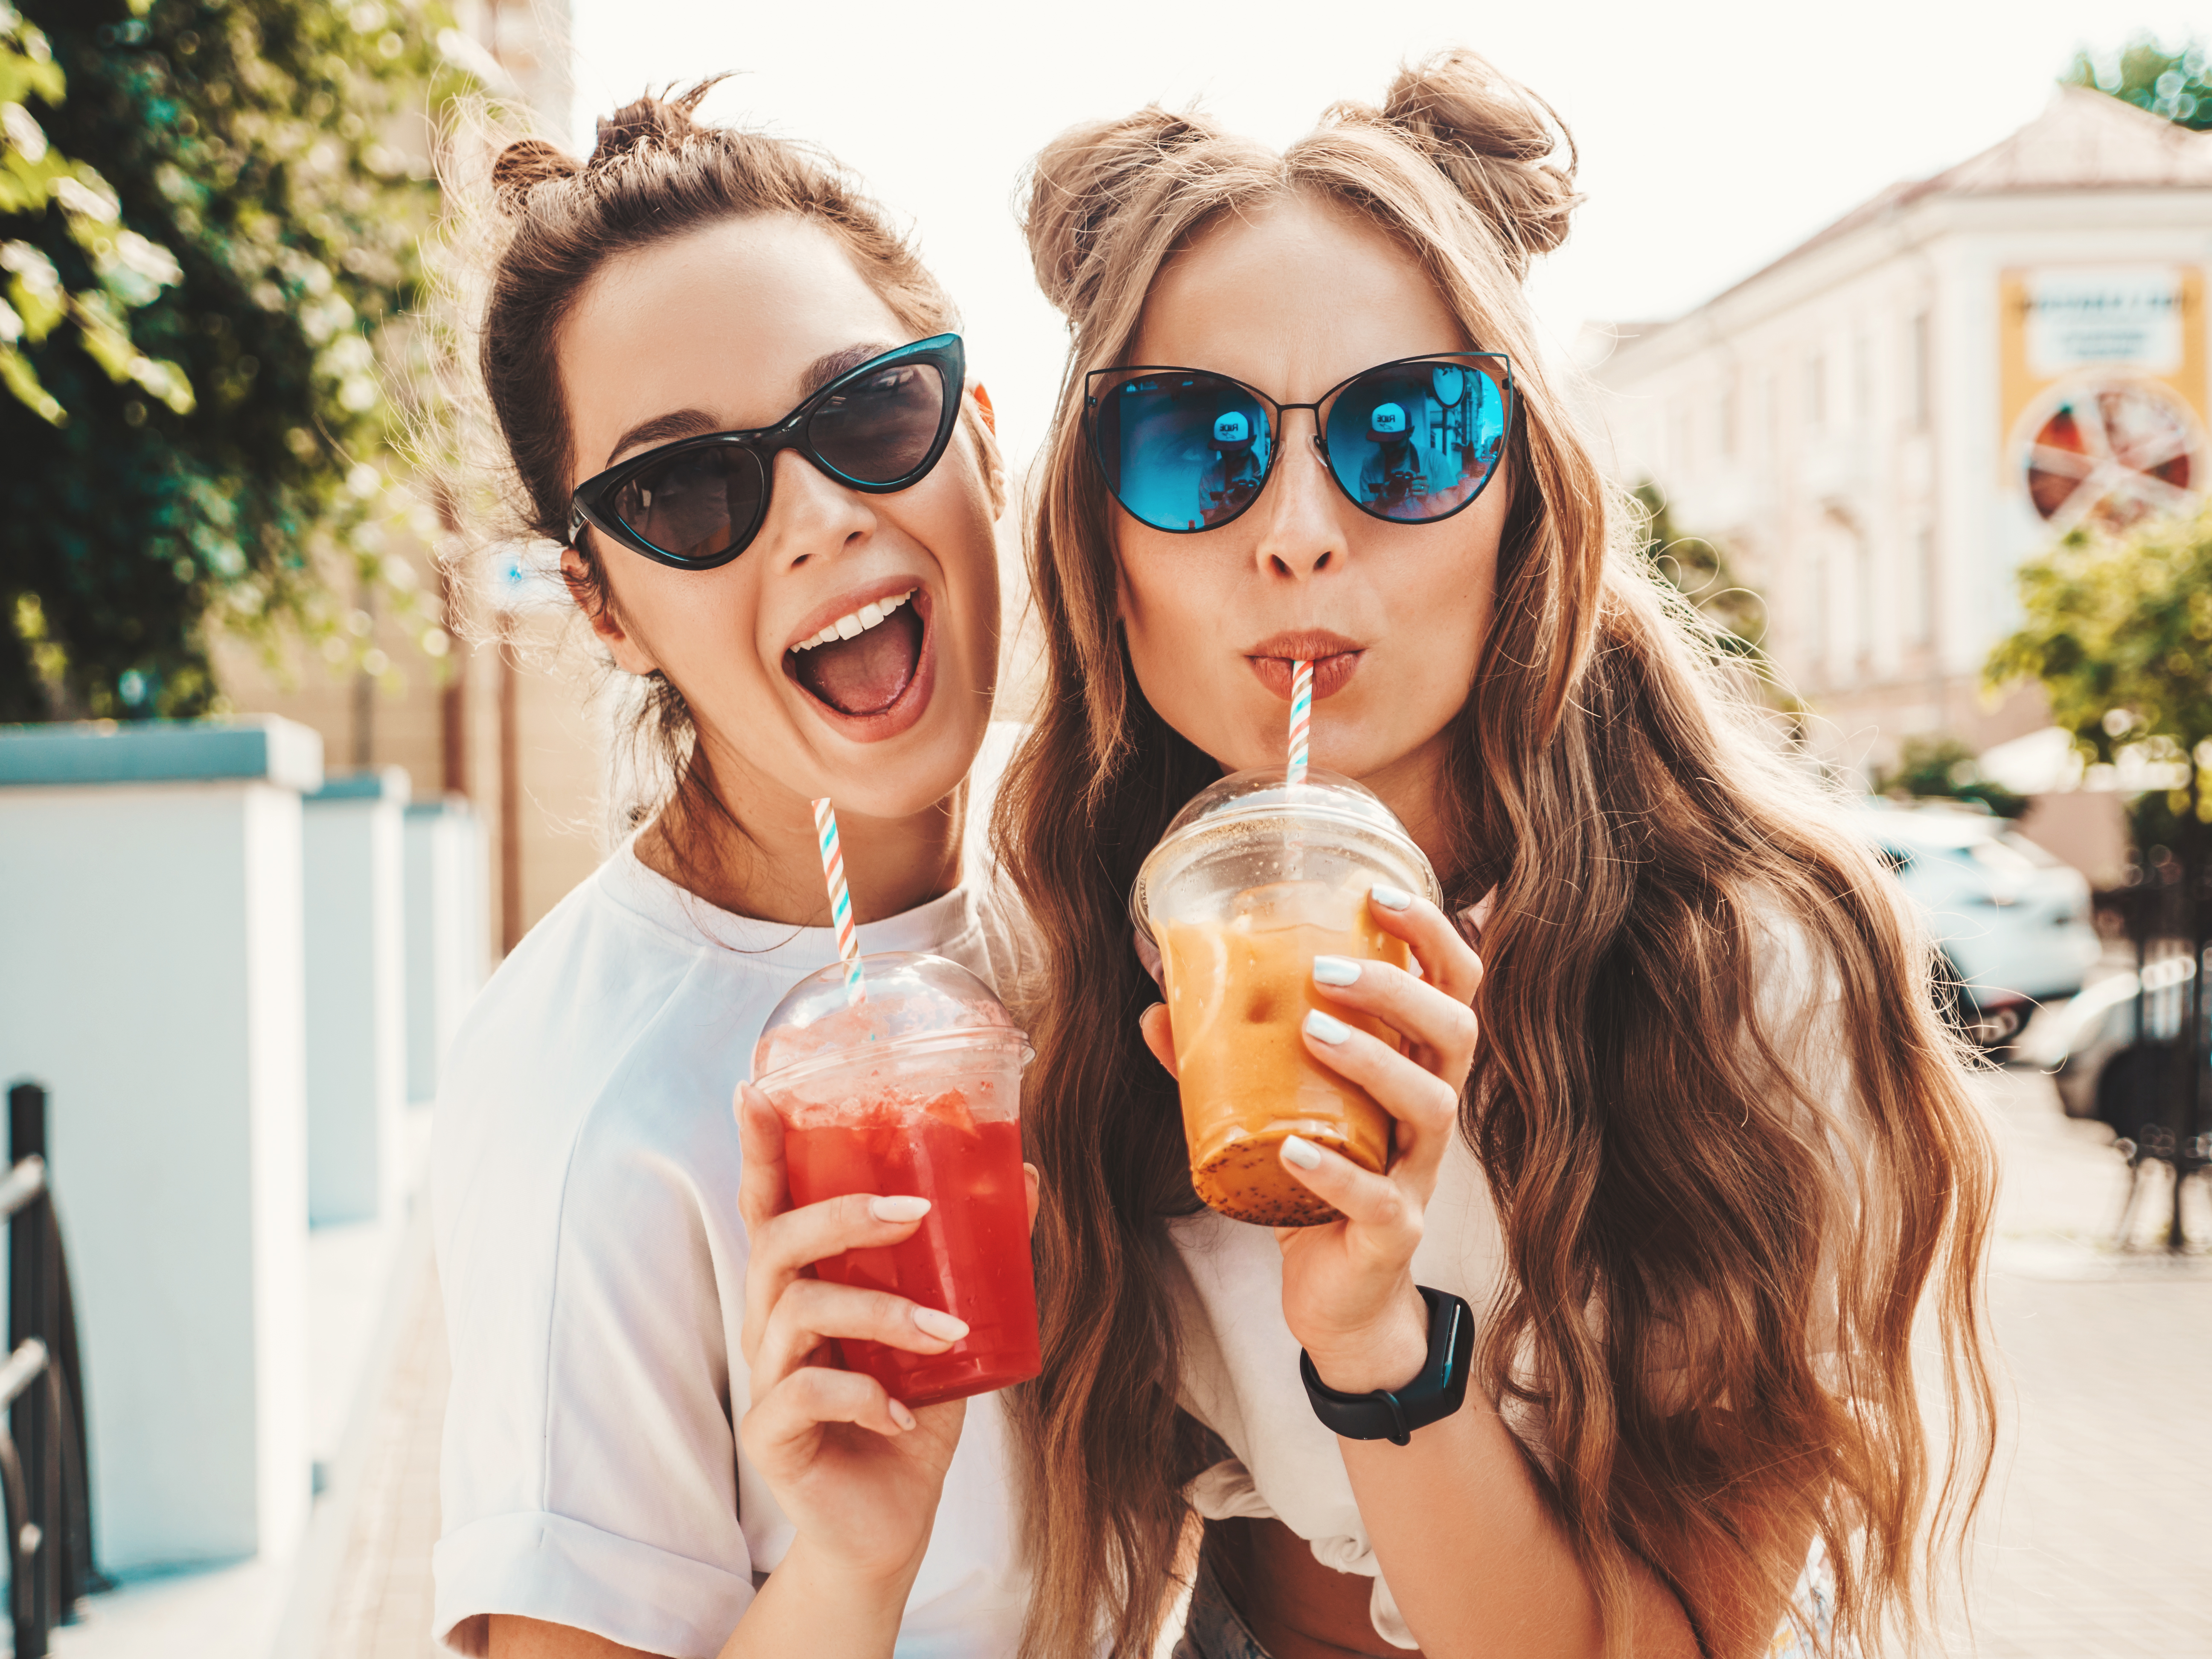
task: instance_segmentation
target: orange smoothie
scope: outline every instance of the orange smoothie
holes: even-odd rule
[[[1367,1093],[1310,1058],[1299,1027],[1309,1009],[1321,1008],[1395,1047],[1396,1035],[1377,1020],[1320,1000],[1311,982],[1311,960],[1323,953],[1410,966],[1408,948],[1370,920],[1364,878],[1337,886],[1311,880],[1275,883],[1238,892],[1220,920],[1163,922],[1157,927],[1195,1189],[1208,1206],[1237,1219],[1267,1225],[1314,1225],[1338,1215],[1279,1164],[1279,1143],[1293,1133],[1340,1152],[1372,1171],[1385,1168],[1390,1146],[1390,1118]]]

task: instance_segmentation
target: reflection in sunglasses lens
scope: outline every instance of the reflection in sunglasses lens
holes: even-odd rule
[[[1109,489],[1132,515],[1155,528],[1193,532],[1224,523],[1243,511],[1257,495],[1267,476],[1273,440],[1267,407],[1234,382],[1208,374],[1173,374],[1139,377],[1111,386],[1101,395],[1093,423],[1094,441]]]
[[[911,363],[890,367],[842,388],[824,401],[808,423],[807,434],[821,459],[846,477],[863,483],[889,483],[910,475],[925,461],[943,422],[945,398],[944,377],[934,365]]]
[[[1360,376],[1338,395],[1327,414],[1326,430],[1331,469],[1342,487],[1368,512],[1407,523],[1432,520],[1452,514],[1474,496],[1495,467],[1505,433],[1502,389],[1487,374],[1452,362],[1395,364]]]
[[[757,459],[746,450],[724,446],[682,453],[629,479],[616,492],[612,507],[623,524],[653,547],[684,559],[708,559],[728,548],[734,532],[750,528],[760,507],[762,474]]]

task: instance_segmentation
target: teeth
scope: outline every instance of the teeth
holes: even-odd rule
[[[799,641],[792,648],[798,651],[808,650],[836,641],[850,639],[881,623],[884,618],[912,598],[914,590],[865,605],[854,612],[840,617],[811,638]]]

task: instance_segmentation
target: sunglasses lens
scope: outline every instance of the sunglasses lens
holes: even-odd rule
[[[1212,375],[1181,372],[1133,378],[1109,386],[1099,395],[1094,414],[1094,443],[1109,490],[1132,515],[1154,528],[1179,532],[1206,529],[1237,516],[1257,496],[1268,474],[1273,446],[1270,414],[1266,406],[1234,382]]]
[[[1439,361],[1392,365],[1360,376],[1338,395],[1328,412],[1326,430],[1331,468],[1341,485],[1365,510],[1378,516],[1405,522],[1429,521],[1447,516],[1470,501],[1495,469],[1504,436],[1505,414],[1501,386],[1491,375],[1471,365]]]
[[[911,362],[887,367],[842,387],[816,410],[807,426],[807,436],[819,459],[850,480],[866,484],[891,484],[915,474],[929,457],[945,418],[948,381],[937,366]]]
[[[624,526],[652,546],[677,559],[704,561],[728,550],[734,538],[751,535],[764,498],[764,477],[758,460],[750,450],[725,445],[681,453],[630,477],[613,495],[611,507]]]

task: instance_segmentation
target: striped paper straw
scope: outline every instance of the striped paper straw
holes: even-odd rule
[[[1297,660],[1293,667],[1288,744],[1288,783],[1293,786],[1303,785],[1307,780],[1312,701],[1313,665],[1310,660]]]
[[[853,918],[837,825],[831,801],[825,798],[811,801],[818,842],[839,953],[845,965],[848,1006],[858,1006],[865,998],[865,990],[855,927]]]

